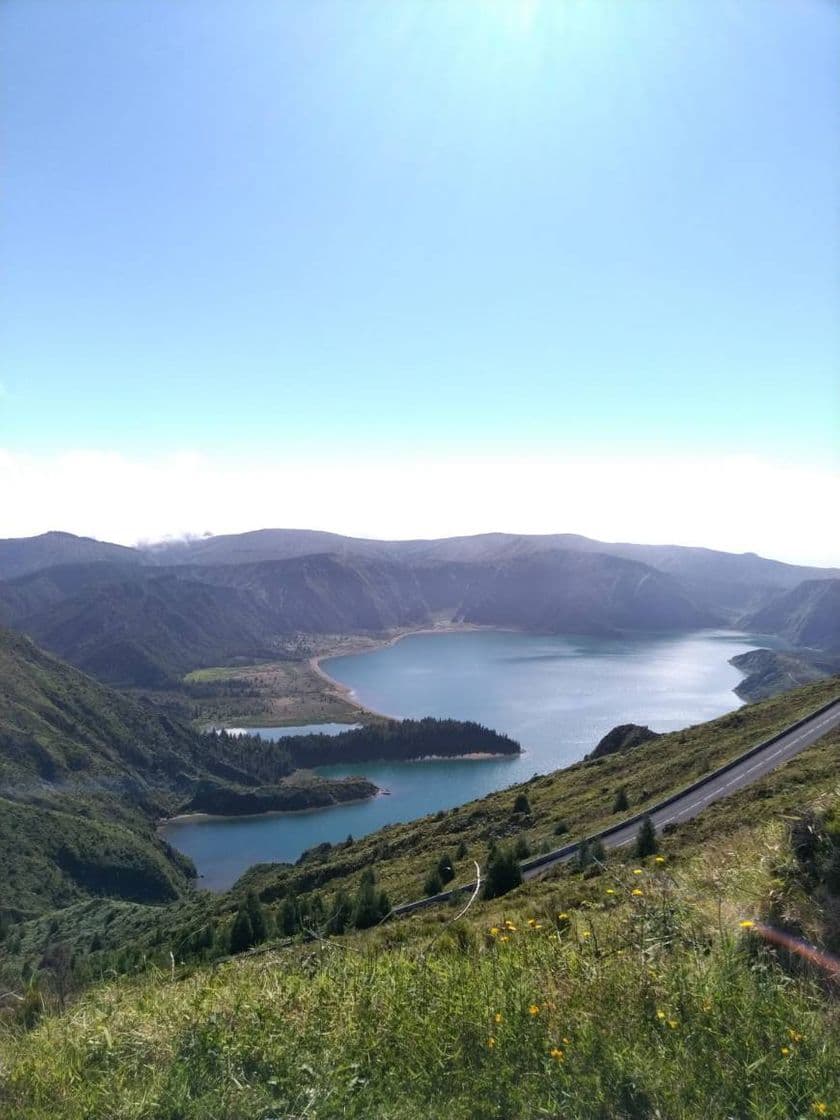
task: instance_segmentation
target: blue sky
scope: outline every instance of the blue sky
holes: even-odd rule
[[[826,1],[475,0],[446,3],[350,0],[6,0],[0,12],[4,168],[0,480],[29,496],[0,536],[54,526],[130,538],[109,494],[95,492],[104,461],[144,498],[135,535],[225,529],[296,522],[394,536],[499,528],[586,531],[558,488],[518,526],[522,500],[494,504],[481,490],[479,465],[531,467],[532,491],[561,463],[579,479],[587,462],[610,462],[618,476],[645,463],[717,477],[720,464],[739,461],[826,487],[838,436],[838,181],[836,61],[840,44],[840,8]],[[199,511],[178,469],[201,461],[205,475],[276,479],[300,504],[211,504]],[[416,506],[416,523],[389,498],[361,492],[365,472],[412,476],[443,464],[460,475],[458,508],[446,508],[447,485]],[[733,547],[735,476],[683,542]],[[820,561],[830,544],[818,534],[793,546],[778,526],[754,524],[757,545]],[[355,518],[307,482],[307,467],[322,463],[354,491]],[[605,485],[591,494],[598,534],[619,535]],[[670,503],[639,525],[664,541],[677,530]],[[97,464],[76,477],[89,503],[61,490],[71,462]],[[464,513],[471,496],[481,498],[481,519]]]

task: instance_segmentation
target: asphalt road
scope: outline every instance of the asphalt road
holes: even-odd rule
[[[840,725],[840,697],[828,706],[772,739],[749,750],[736,761],[718,769],[680,793],[664,800],[647,811],[659,832],[666,825],[691,819],[712,803],[750,784],[796,756],[817,740]],[[551,853],[523,863],[523,878],[528,879],[539,877],[551,868],[572,858],[578,852],[579,842],[573,842]],[[638,833],[640,817],[636,816],[589,839],[601,839],[606,848],[617,848],[634,841]],[[441,902],[474,889],[474,883],[439,895],[394,907],[393,915],[398,916]]]
[[[826,711],[822,711],[768,744],[759,752],[753,753],[721,774],[713,773],[700,784],[664,806],[652,808],[649,813],[658,832],[666,825],[691,819],[712,803],[752,783],[805,750],[809,746],[840,724],[840,698]],[[602,836],[605,848],[617,848],[634,841],[638,833],[639,821],[635,817],[630,823]],[[569,859],[575,852],[567,853],[560,849],[555,859],[536,867],[523,869],[523,878],[532,878],[544,872],[546,868]]]

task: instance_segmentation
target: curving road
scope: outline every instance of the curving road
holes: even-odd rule
[[[813,743],[840,725],[840,696],[790,727],[757,745],[684,789],[626,820],[586,839],[591,840],[600,839],[606,848],[621,847],[635,840],[640,822],[646,814],[651,817],[658,831],[668,824],[689,820],[710,804],[750,784],[796,756]],[[575,841],[547,854],[522,862],[524,879],[533,879],[551,868],[572,858],[577,852],[582,841]],[[415,910],[446,901],[456,895],[475,890],[473,883],[434,896],[397,906],[392,912],[394,916],[405,915]]]

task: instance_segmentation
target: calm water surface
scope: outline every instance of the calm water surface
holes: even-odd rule
[[[524,755],[512,759],[345,765],[319,768],[324,775],[364,774],[390,794],[366,802],[293,814],[172,822],[161,830],[169,842],[193,859],[207,888],[225,889],[254,862],[293,861],[307,848],[326,840],[335,842],[459,804],[582,758],[614,725],[629,722],[646,724],[656,731],[674,730],[716,717],[741,705],[732,690],[743,677],[727,659],[767,642],[748,635],[708,631],[614,640],[484,631],[446,634],[418,634],[371,653],[343,656],[322,661],[324,670],[351,689],[360,703],[400,718],[432,716],[475,720],[512,736],[523,745]],[[251,729],[271,738],[291,734],[293,729]]]

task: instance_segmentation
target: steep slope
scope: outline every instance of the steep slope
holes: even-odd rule
[[[5,539],[0,540],[0,581],[59,565],[80,562],[111,561],[136,564],[144,563],[144,556],[135,549],[62,532],[51,531],[34,537]]]
[[[253,597],[277,633],[307,632],[312,633],[381,632],[395,627],[421,624],[429,619],[429,606],[415,573],[404,565],[349,556],[315,554],[287,560],[250,565],[222,565],[214,567],[186,569],[193,578],[216,585],[234,588]]]
[[[191,865],[155,836],[155,820],[178,809],[202,782],[211,779],[235,789],[277,779],[289,766],[281,747],[265,744],[258,753],[216,742],[215,736],[201,736],[161,714],[154,705],[133,701],[41,651],[29,639],[0,628],[0,912],[20,912],[69,903],[87,894],[105,893],[136,900],[160,901],[174,898],[187,886]]]
[[[315,555],[258,564],[132,568],[108,563],[55,568],[0,585],[0,616],[71,662],[111,684],[162,687],[173,684],[188,671],[241,658],[252,661],[281,654],[285,643],[295,634],[377,633],[429,623],[437,612],[472,623],[520,627],[532,630],[597,634],[713,625],[717,616],[694,605],[675,580],[643,564],[600,554],[557,551],[514,557],[497,563],[454,562],[414,565],[349,556]]]
[[[11,1005],[6,1012],[31,1028],[0,1030],[0,1105],[23,1120],[112,1116],[117,1072],[121,1107],[137,1118],[300,1114],[300,1101],[315,1101],[312,1116],[414,1120],[562,1116],[574,1120],[666,1116],[715,1120],[831,1116],[836,1113],[840,1046],[830,982],[815,968],[774,945],[786,935],[836,953],[840,816],[836,787],[840,734],[837,730],[791,762],[658,840],[656,856],[611,851],[599,865],[568,866],[489,901],[477,898],[462,916],[448,906],[354,933],[335,925],[342,899],[373,873],[396,901],[451,853],[458,883],[509,841],[554,842],[556,815],[574,803],[573,833],[587,832],[633,761],[635,788],[668,787],[682,770],[690,778],[710,751],[742,749],[830,694],[827,682],[638,747],[630,755],[593,760],[437,816],[387,829],[356,843],[313,850],[297,867],[272,871],[295,879],[295,891],[271,889],[265,875],[252,877],[263,903],[244,894],[186,912],[168,929],[162,921],[122,970],[136,974],[112,980],[113,950],[144,916],[125,907],[79,913],[72,947],[83,960],[89,989],[66,1007],[66,977],[51,961],[48,922],[30,922],[8,937],[42,962],[36,977],[49,1008]],[[258,906],[267,943],[218,967],[239,914]],[[512,812],[516,794],[528,794],[528,812]]]
[[[500,563],[556,551],[596,552],[644,563],[679,580],[693,601],[704,609],[726,613],[732,619],[747,610],[756,609],[772,594],[793,588],[803,580],[840,577],[840,571],[789,564],[757,556],[753,553],[735,554],[699,547],[656,545],[599,541],[575,534],[528,535],[497,533],[429,540],[385,541],[344,537],[336,534],[303,530],[270,529],[241,534],[207,538],[200,541],[162,545],[146,553],[157,562],[168,564],[205,564],[224,565],[298,557],[326,551],[342,557],[353,556],[424,566],[454,563]]]
[[[187,671],[200,665],[217,664],[239,655],[253,659],[271,655],[274,627],[251,596],[234,588],[217,587],[172,573],[150,573],[143,568],[135,576],[92,585],[60,602],[22,617],[15,615],[9,620],[54,652],[111,684],[159,687],[178,680]]]
[[[742,624],[755,632],[779,635],[797,646],[840,653],[840,579],[805,581],[789,592],[779,596],[761,610],[747,616]]]
[[[645,565],[596,553],[553,552],[540,556],[508,562],[482,571],[482,578],[471,578],[462,599],[460,614],[465,621],[486,624],[522,626],[530,630],[595,634],[631,630],[685,628],[712,625],[716,619],[711,613],[697,608],[675,580]]]

